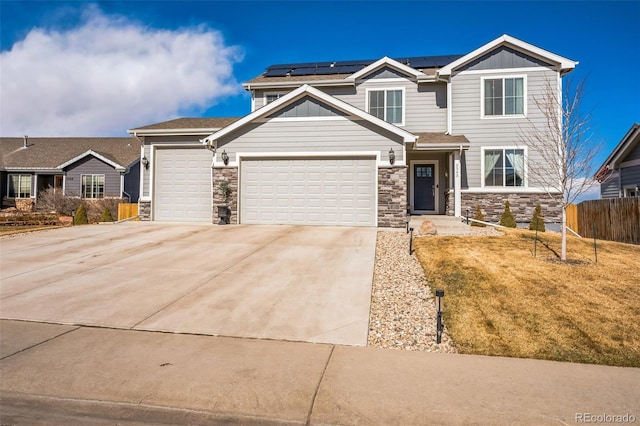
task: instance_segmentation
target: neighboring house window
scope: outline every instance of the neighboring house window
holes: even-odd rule
[[[390,90],[372,90],[368,91],[368,112],[378,118],[394,124],[403,124],[403,90],[399,89],[392,89]]]
[[[105,175],[82,175],[82,198],[104,198],[104,193]]]
[[[525,186],[525,158],[523,149],[486,149],[484,152],[484,182],[485,186],[495,186],[500,187],[521,186]]]
[[[514,78],[498,78],[484,79],[484,116],[498,116],[521,115],[525,115],[525,84],[523,76]]]
[[[13,174],[9,176],[9,183],[8,198],[31,198],[32,179],[32,175],[23,175]]]
[[[633,187],[626,187],[624,192],[624,196],[627,197],[640,197],[640,194],[637,186]]]
[[[283,96],[284,96],[284,93],[269,93],[265,94],[265,105],[270,103],[278,99]]]

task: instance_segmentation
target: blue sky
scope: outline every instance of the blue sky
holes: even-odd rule
[[[207,1],[186,2],[160,1],[55,2],[0,1],[2,68],[2,136],[18,136],[26,133],[35,136],[126,135],[126,129],[182,116],[240,116],[249,112],[250,100],[239,84],[258,75],[272,63],[300,62],[467,53],[505,33],[550,51],[581,62],[571,76],[588,79],[584,108],[593,112],[593,127],[604,148],[597,161],[602,161],[640,115],[640,1],[617,2],[508,2],[340,1],[237,2]]]

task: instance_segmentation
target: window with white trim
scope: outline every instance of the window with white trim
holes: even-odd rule
[[[403,124],[403,115],[404,103],[403,90],[399,89],[389,89],[387,90],[372,90],[368,91],[368,112],[372,115],[393,124]]]
[[[266,105],[276,100],[285,95],[285,93],[265,93],[264,100],[265,98],[265,105]]]
[[[82,185],[81,190],[82,198],[96,199],[97,198],[104,198],[105,176],[103,175],[81,175]]]
[[[32,190],[32,176],[25,174],[10,174],[8,177],[8,198],[30,198]]]
[[[500,116],[525,115],[525,82],[523,77],[514,77],[512,78],[487,78],[483,80],[484,98],[484,103],[483,110],[485,116]]]
[[[523,149],[485,149],[483,153],[484,159],[484,186],[499,187],[521,187],[525,186],[525,155]]]

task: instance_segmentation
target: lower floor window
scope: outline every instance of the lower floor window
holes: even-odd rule
[[[523,149],[486,149],[484,152],[484,182],[485,186],[499,186],[503,187],[520,186],[524,186],[525,161]]]
[[[638,186],[634,186],[636,187],[626,187],[624,196],[627,197],[640,197]]]
[[[8,194],[9,198],[27,198],[31,197],[32,179],[32,175],[23,175],[13,174],[9,176],[9,189]]]
[[[104,198],[104,189],[105,175],[82,175],[82,198]]]

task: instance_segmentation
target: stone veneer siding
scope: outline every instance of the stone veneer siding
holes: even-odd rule
[[[378,168],[378,227],[384,227],[404,228],[406,226],[407,208],[407,166],[397,166],[399,167]]]
[[[150,221],[151,217],[151,201],[139,201],[138,204],[139,217],[141,221]]]
[[[214,167],[213,172],[213,224],[219,224],[218,206],[226,204],[230,207],[231,213],[230,224],[238,224],[238,167]],[[218,188],[222,181],[228,181],[231,189],[231,193],[227,202],[225,201]]]
[[[461,196],[462,206],[461,215],[466,217],[466,210],[469,209],[469,216],[473,217],[477,205],[480,205],[486,220],[490,222],[499,222],[504,210],[504,204],[507,199],[510,203],[510,208],[515,218],[516,222],[530,222],[536,205],[541,204],[542,212],[546,222],[553,222],[560,223],[562,214],[561,202],[544,193],[468,193],[462,192]]]
[[[455,214],[455,195],[453,190],[447,190],[445,193],[445,197],[447,198],[446,205],[446,209],[445,214],[448,216],[454,216]]]

